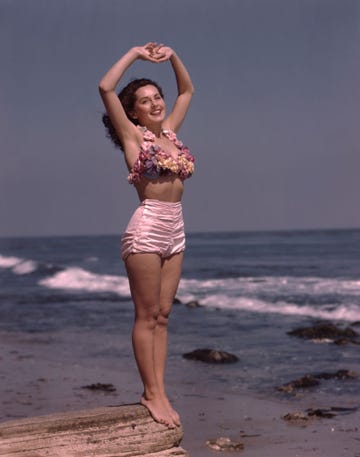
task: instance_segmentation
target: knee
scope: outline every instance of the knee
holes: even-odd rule
[[[160,309],[160,311],[157,318],[157,324],[160,326],[167,327],[169,319],[170,311],[171,310],[168,310]]]
[[[154,308],[151,309],[143,310],[135,312],[135,324],[140,326],[145,327],[151,330],[155,329],[158,323],[160,313],[158,309]]]

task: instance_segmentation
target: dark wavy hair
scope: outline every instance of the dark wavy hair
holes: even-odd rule
[[[130,113],[134,112],[133,111],[136,100],[136,91],[140,88],[147,85],[151,85],[157,88],[161,97],[164,98],[162,88],[155,82],[149,79],[145,78],[135,79],[128,84],[118,93],[118,97],[122,105],[129,120],[138,126],[138,120],[132,118]],[[123,146],[108,115],[105,112],[102,116],[102,121],[105,127],[106,131],[106,135],[113,143],[117,147],[123,150]]]

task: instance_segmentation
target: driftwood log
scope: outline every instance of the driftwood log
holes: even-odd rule
[[[139,456],[156,457],[189,456],[179,445],[183,435],[182,427],[171,429],[154,421],[145,407],[139,404],[114,407],[106,407],[74,412],[54,414],[46,416],[16,420],[0,423],[0,457],[122,457]]]

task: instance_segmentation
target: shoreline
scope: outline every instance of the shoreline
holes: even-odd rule
[[[272,400],[245,395],[237,396],[228,395],[224,398],[215,398],[210,401],[205,402],[200,398],[191,400],[192,407],[201,412],[202,425],[198,428],[194,426],[194,417],[185,416],[183,425],[185,433],[182,445],[194,457],[210,457],[217,454],[207,448],[204,444],[209,438],[228,437],[237,442],[245,444],[241,455],[256,457],[303,457],[309,455],[313,457],[354,457],[359,456],[359,435],[360,427],[354,424],[360,424],[360,416],[359,411],[345,416],[338,416],[332,419],[314,419],[305,426],[288,424],[282,417],[286,414],[306,410],[310,405],[315,406],[314,402],[306,400],[296,403]]]
[[[344,406],[359,408],[358,398],[331,398],[316,395],[316,391],[304,393],[301,398],[290,400],[285,398],[268,397],[251,392],[235,393],[198,384],[190,381],[169,385],[169,396],[181,416],[185,435],[181,444],[191,457],[210,457],[218,454],[205,445],[207,440],[225,437],[244,443],[243,455],[251,457],[301,457],[309,455],[313,457],[360,457],[359,446],[360,410],[345,414],[339,414],[333,418],[315,418],[307,426],[291,425],[281,418],[286,414],[303,411],[309,408],[334,407]],[[83,410],[103,406],[115,406],[139,402],[141,387],[132,360],[123,360],[121,373],[114,367],[92,364],[82,359],[76,362],[63,359],[52,342],[51,335],[2,334],[0,336],[1,343],[0,376],[0,421],[4,422],[23,417],[37,416],[59,412]],[[116,392],[96,392],[81,388],[91,382],[114,383]]]

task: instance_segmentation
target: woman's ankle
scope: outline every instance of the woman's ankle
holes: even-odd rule
[[[144,389],[142,396],[142,398],[143,398],[148,401],[151,401],[155,399],[162,398],[162,396],[158,389]]]

